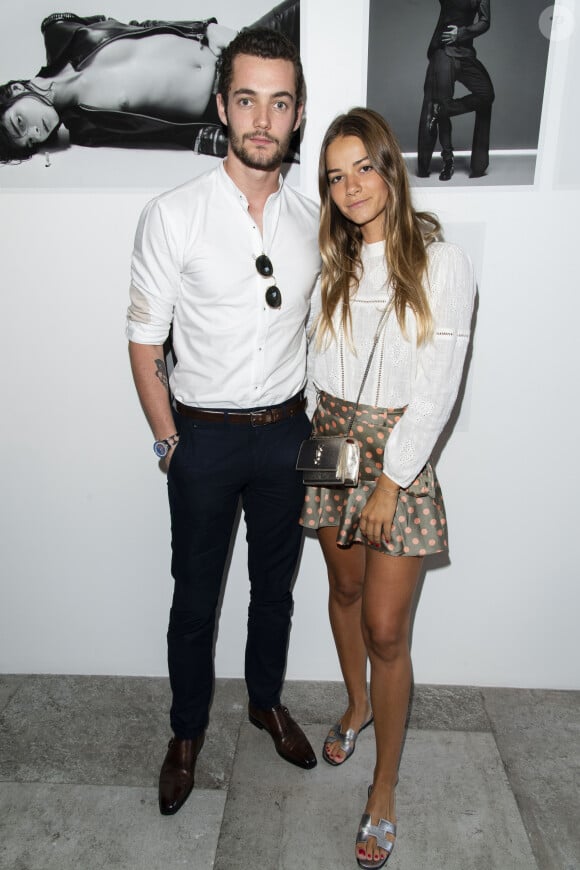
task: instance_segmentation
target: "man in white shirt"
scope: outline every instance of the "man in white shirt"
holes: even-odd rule
[[[159,798],[161,814],[175,814],[193,788],[195,764],[204,739],[213,684],[213,642],[216,610],[238,502],[241,496],[247,529],[250,598],[245,666],[250,722],[269,732],[281,757],[308,770],[317,762],[307,738],[280,701],[292,605],[291,587],[301,542],[298,520],[304,492],[294,465],[300,443],[310,432],[303,399],[306,348],[305,325],[319,265],[316,205],[284,184],[279,170],[293,132],[300,126],[303,109],[303,74],[297,50],[282,34],[263,28],[241,31],[221,56],[217,98],[219,117],[228,128],[228,153],[222,165],[150,202],[143,212],[136,235],[127,330],[132,368],[139,397],[156,440],[154,448],[167,472],[172,529],[172,572],[175,583],[168,633],[168,662],[172,690],[171,725],[174,733],[160,773]],[[163,351],[170,327],[177,363],[168,382],[176,404],[172,408]]]

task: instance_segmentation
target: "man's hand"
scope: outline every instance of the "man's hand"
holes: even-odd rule
[[[445,45],[453,45],[454,42],[457,42],[457,33],[458,29],[456,24],[448,24],[447,26],[441,35],[441,42]]]
[[[441,40],[444,45],[450,45],[455,43],[457,39],[458,31],[458,27],[455,25],[448,25],[445,29],[441,36]]]
[[[172,446],[166,456],[161,459],[159,463],[159,466],[162,472],[166,474],[168,473],[170,463],[174,453],[176,447],[179,442]]]

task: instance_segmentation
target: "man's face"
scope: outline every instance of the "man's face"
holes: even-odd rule
[[[230,150],[241,163],[250,168],[268,171],[278,169],[288,149],[292,134],[300,126],[303,106],[296,103],[295,79],[294,65],[291,61],[279,59],[266,59],[242,54],[234,57],[232,81],[226,105],[221,94],[217,95],[218,114],[223,123],[227,125]]]

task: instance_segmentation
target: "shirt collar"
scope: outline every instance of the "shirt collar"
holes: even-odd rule
[[[234,194],[237,200],[242,202],[246,210],[247,210],[249,204],[245,195],[237,186],[227,172],[225,166],[226,158],[224,158],[219,166],[222,179],[228,187]],[[284,185],[284,177],[280,171],[278,178],[278,189],[271,194],[266,201],[266,205],[271,203],[280,196],[282,190]]]

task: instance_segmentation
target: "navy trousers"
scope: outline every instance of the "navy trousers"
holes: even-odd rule
[[[452,159],[453,153],[451,117],[471,112],[475,112],[475,119],[471,153],[471,172],[480,176],[488,168],[492,102],[495,97],[493,86],[487,70],[477,58],[460,58],[448,57],[444,50],[439,49],[432,55],[427,72],[424,87],[424,98],[419,128],[418,165],[420,175],[427,175],[438,132],[431,133],[426,126],[430,101],[440,102],[440,114],[438,128],[442,160]],[[461,82],[470,93],[462,97],[454,98],[455,82]]]
[[[291,590],[303,535],[298,521],[305,492],[295,465],[300,442],[310,434],[311,426],[305,412],[276,423],[260,426],[197,421],[175,414],[180,439],[168,469],[168,490],[171,518],[174,591],[168,630],[168,665],[172,692],[171,725],[176,737],[190,740],[207,728],[214,679],[213,656],[216,613],[238,505],[241,497],[247,533],[250,592],[245,660],[245,677],[251,703],[264,710],[280,703],[293,603]]]

